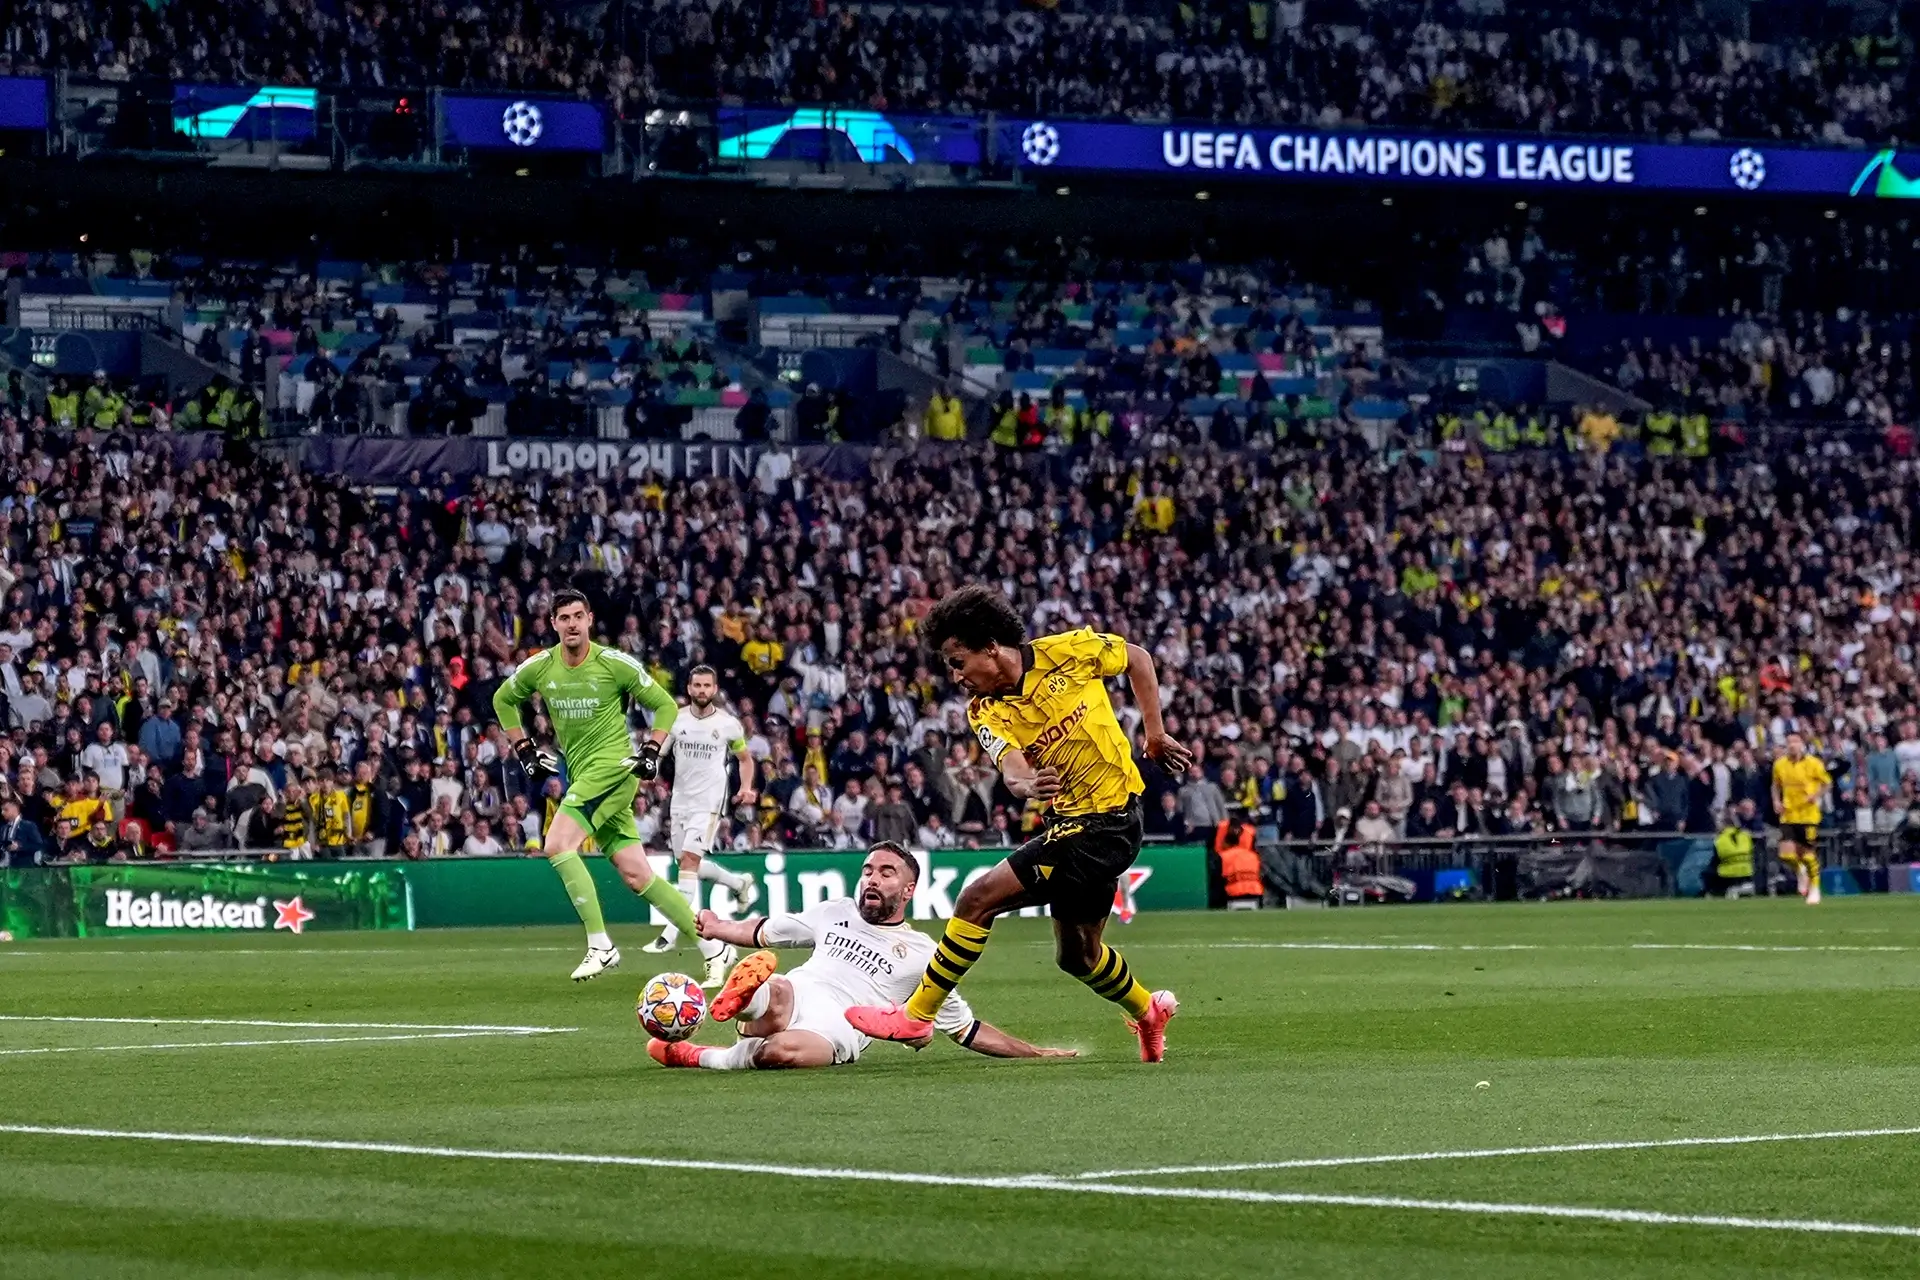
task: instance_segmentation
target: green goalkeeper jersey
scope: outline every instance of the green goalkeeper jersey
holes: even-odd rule
[[[678,710],[673,697],[650,677],[640,662],[623,651],[590,642],[585,660],[569,668],[558,647],[538,652],[520,664],[494,695],[494,708],[500,724],[507,729],[522,728],[521,707],[536,694],[541,696],[572,783],[612,782],[627,772],[625,763],[633,750],[628,718],[629,707],[636,701],[651,712],[651,727],[657,731],[670,730]]]

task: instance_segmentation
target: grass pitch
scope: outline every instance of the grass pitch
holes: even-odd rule
[[[1570,904],[1152,916],[1109,932],[1143,980],[1181,994],[1165,1065],[1145,1068],[1113,1009],[1052,969],[1043,921],[1005,921],[965,988],[979,1014],[1026,1038],[1083,1049],[1077,1062],[989,1062],[942,1042],[920,1055],[879,1044],[854,1068],[798,1073],[664,1072],[645,1057],[631,998],[653,967],[628,929],[626,968],[590,985],[566,981],[581,946],[571,930],[34,943],[0,949],[0,1228],[6,1276],[848,1276],[885,1275],[1584,1277],[1912,1276],[1920,1272],[1920,914],[1920,902],[1877,900]],[[291,1146],[188,1141],[185,1137],[285,1139]],[[1605,1147],[1731,1137],[1788,1140]]]

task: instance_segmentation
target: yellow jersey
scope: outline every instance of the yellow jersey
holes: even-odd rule
[[[1175,505],[1172,497],[1164,495],[1141,497],[1135,508],[1140,525],[1155,534],[1165,534],[1171,530],[1175,519]]]
[[[1059,772],[1062,786],[1051,807],[1058,817],[1120,810],[1145,789],[1127,737],[1119,727],[1102,681],[1127,670],[1126,643],[1121,637],[1082,629],[1039,638],[1022,648],[1023,670],[1016,692],[974,698],[969,703],[968,720],[984,750],[997,765],[1008,749],[1020,749],[1036,767],[1051,766]]]
[[[74,834],[85,836],[96,823],[113,823],[113,815],[110,807],[103,798],[82,796],[63,803],[57,812],[57,818],[70,820],[73,824]]]
[[[784,660],[784,645],[777,641],[766,641],[754,640],[743,645],[741,653],[742,660],[755,675],[766,676],[777,670]]]
[[[352,829],[352,803],[347,793],[337,790],[326,790],[309,799],[311,815],[317,834],[317,843],[328,846],[346,845],[349,841]]]
[[[369,839],[374,805],[373,785],[356,783],[347,794],[349,820],[348,825],[353,841]]]
[[[1796,762],[1783,755],[1774,762],[1772,774],[1774,783],[1781,793],[1780,822],[1791,825],[1818,825],[1821,820],[1820,796],[1823,789],[1831,785],[1832,780],[1823,762],[1809,753]]]

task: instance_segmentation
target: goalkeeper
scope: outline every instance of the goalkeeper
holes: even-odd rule
[[[494,711],[519,762],[536,788],[545,775],[557,774],[564,756],[569,786],[546,832],[544,853],[562,881],[588,935],[588,952],[571,977],[580,982],[618,966],[621,957],[607,932],[593,880],[578,851],[589,835],[606,852],[626,883],[689,938],[698,936],[691,905],[670,881],[654,877],[643,850],[633,811],[639,783],[658,774],[661,748],[677,712],[675,700],[628,654],[590,641],[594,616],[583,592],[564,588],[553,595],[551,619],[560,643],[523,661],[494,695]],[[536,693],[542,698],[559,751],[539,747],[523,727],[521,709]],[[629,727],[628,710],[636,700],[651,713],[650,731],[636,752]]]

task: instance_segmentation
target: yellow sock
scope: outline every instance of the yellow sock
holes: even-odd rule
[[[1807,871],[1811,886],[1818,888],[1820,881],[1820,862],[1816,853],[1810,849],[1801,854],[1803,864]]]
[[[1151,1003],[1151,992],[1131,975],[1130,968],[1122,955],[1117,950],[1103,945],[1101,956],[1091,972],[1077,977],[1095,993],[1118,1004],[1136,1021],[1146,1013]]]
[[[905,1007],[909,1016],[920,1021],[932,1021],[944,1000],[982,954],[992,925],[980,926],[955,918],[948,921],[944,935],[917,988]]]

